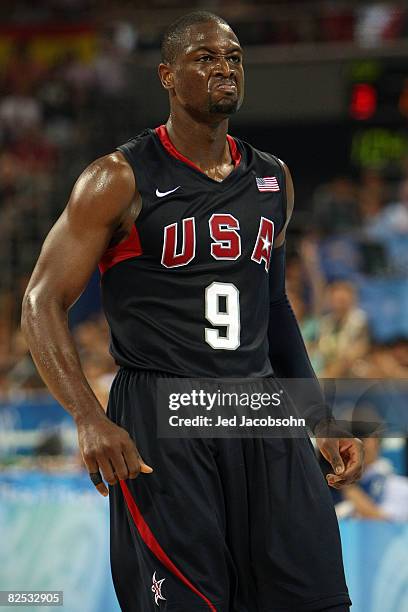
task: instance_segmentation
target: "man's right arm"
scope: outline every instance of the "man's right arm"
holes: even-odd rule
[[[92,391],[83,373],[73,339],[68,327],[68,310],[80,296],[116,230],[130,228],[140,208],[140,199],[137,193],[133,172],[120,153],[114,153],[93,162],[81,175],[74,186],[68,205],[46,238],[23,300],[22,317],[22,328],[38,370],[53,395],[73,417],[76,422],[81,453],[89,472],[101,471],[104,478],[109,484],[115,484],[117,480],[136,476],[141,471],[150,472],[151,468],[144,463],[128,433],[110,421]],[[97,488],[101,494],[106,495],[108,491],[102,482]]]

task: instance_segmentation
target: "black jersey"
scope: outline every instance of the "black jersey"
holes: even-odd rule
[[[274,239],[283,228],[286,216],[285,175],[280,161],[271,154],[259,151],[241,140],[227,136],[235,168],[221,183],[212,179],[176,150],[169,139],[165,125],[154,130],[149,129],[118,148],[132,167],[142,202],[142,209],[128,238],[118,245],[107,250],[100,263],[103,305],[111,331],[111,351],[118,365],[127,367],[160,371],[181,376],[265,377],[272,374],[268,353],[269,286],[268,274]]]

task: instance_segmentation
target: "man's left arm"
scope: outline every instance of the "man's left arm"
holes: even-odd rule
[[[269,345],[269,355],[272,367],[277,377],[282,378],[308,379],[306,398],[302,397],[302,415],[315,435],[319,449],[332,466],[335,473],[327,475],[328,484],[336,488],[353,482],[361,476],[363,461],[363,447],[361,441],[355,438],[350,438],[348,433],[338,427],[327,404],[312,366],[296,319],[285,291],[285,244],[286,230],[294,209],[294,190],[291,175],[286,165],[282,162],[286,184],[286,219],[284,227],[275,240],[269,272],[270,282],[270,310],[268,331]]]

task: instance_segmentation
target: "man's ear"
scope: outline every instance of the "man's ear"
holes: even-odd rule
[[[164,88],[168,90],[174,88],[174,77],[173,72],[169,64],[165,63],[160,63],[158,67],[158,72],[161,83]]]

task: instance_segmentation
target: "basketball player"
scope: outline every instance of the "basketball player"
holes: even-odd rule
[[[120,606],[125,612],[172,611],[262,612],[347,611],[350,602],[344,577],[338,528],[327,485],[320,471],[309,439],[157,439],[155,399],[158,378],[185,377],[287,377],[314,378],[295,319],[286,298],[284,288],[284,235],[293,209],[293,184],[284,162],[228,135],[228,117],[242,105],[244,85],[243,54],[237,38],[226,22],[209,12],[196,12],[178,20],[164,35],[159,77],[170,98],[170,117],[165,125],[144,131],[109,155],[95,161],[78,178],[66,209],[47,238],[25,295],[22,324],[35,361],[50,390],[76,421],[81,454],[98,492],[110,495],[112,575]],[[101,272],[103,304],[111,330],[111,351],[120,367],[112,386],[107,417],[85,378],[67,324],[67,310],[78,298],[99,262]],[[319,437],[318,445],[333,467],[328,483],[336,487],[353,482],[361,474],[362,452],[359,439]],[[307,414],[309,426],[318,436],[331,422],[319,401]]]

